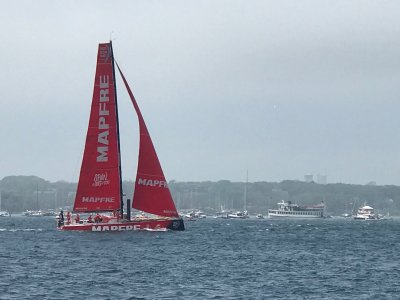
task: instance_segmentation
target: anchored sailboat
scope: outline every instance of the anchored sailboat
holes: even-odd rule
[[[121,70],[114,60],[111,42],[99,44],[93,96],[85,147],[73,212],[78,213],[98,213],[94,219],[82,220],[71,221],[63,222],[63,216],[59,218],[58,229],[63,230],[104,231],[153,230],[171,229],[176,230],[184,230],[184,224],[177,211],[146,125],[135,98]],[[140,136],[138,166],[132,203],[132,207],[148,214],[145,216],[130,218],[130,202],[127,203],[127,215],[124,214],[123,207],[120,143],[115,74],[115,65],[116,65],[130,97],[138,117]],[[101,214],[106,212],[113,212],[113,216]]]
[[[2,204],[1,206],[2,202],[1,191],[0,189],[0,217],[9,217],[10,215],[8,211],[3,211],[1,210]]]

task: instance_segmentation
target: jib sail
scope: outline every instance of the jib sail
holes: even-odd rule
[[[140,110],[131,90],[121,70],[117,63],[117,66],[123,80],[138,116],[140,134],[139,153],[137,175],[136,179],[132,205],[133,208],[156,215],[168,217],[179,217],[169,189],[153,144]]]

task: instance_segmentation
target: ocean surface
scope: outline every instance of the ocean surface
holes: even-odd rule
[[[335,218],[319,220],[282,220],[260,219],[234,220],[206,218],[185,223],[187,230],[183,232],[112,232],[108,233],[62,232],[56,230],[54,219],[48,217],[34,218],[14,216],[9,218],[0,218],[0,299],[255,299],[400,299],[400,219],[380,221],[357,221],[350,219]]]

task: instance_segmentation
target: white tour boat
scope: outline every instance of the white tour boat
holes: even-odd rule
[[[317,205],[307,206],[301,206],[297,204],[292,204],[291,201],[286,202],[283,200],[278,203],[278,209],[268,209],[268,216],[274,218],[278,217],[293,218],[322,218],[326,215],[324,213],[325,209],[325,206],[323,202]]]

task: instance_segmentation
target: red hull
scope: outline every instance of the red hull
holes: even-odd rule
[[[148,230],[161,231],[169,229],[174,230],[184,230],[183,219],[141,219],[129,221],[121,221],[109,223],[91,223],[75,224],[65,225],[58,227],[59,230],[72,231],[89,231],[96,232],[119,231],[129,231]]]

